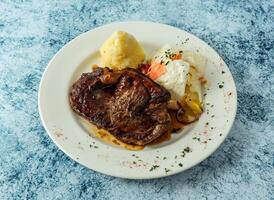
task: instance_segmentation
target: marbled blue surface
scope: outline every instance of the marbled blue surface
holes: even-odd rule
[[[252,1],[204,0],[182,1],[178,0],[172,1],[94,1],[38,1],[18,0],[14,1],[2,0],[0,4],[0,188],[0,199],[141,199],[239,199],[243,200],[264,199],[274,199],[274,52],[274,0]],[[165,23],[184,29],[200,37],[218,51],[228,65],[234,76],[237,85],[239,105],[235,123],[227,140],[211,157],[192,169],[177,175],[161,179],[140,181],[126,180],[106,176],[92,171],[78,164],[69,158],[60,151],[50,139],[41,124],[37,107],[37,95],[39,82],[43,71],[51,58],[62,46],[79,34],[112,21],[143,20]]]

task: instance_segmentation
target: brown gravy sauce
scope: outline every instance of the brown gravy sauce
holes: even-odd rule
[[[167,141],[171,139],[171,132],[168,132],[164,134],[148,144],[148,146],[151,145],[156,145],[161,143],[165,141]]]
[[[88,130],[89,134],[98,138],[109,144],[116,145],[117,145],[123,148],[130,150],[136,151],[137,150],[141,150],[146,146],[136,145],[127,144],[121,141],[116,138],[111,134],[107,131],[106,130],[97,128],[97,127],[86,120],[84,119],[82,119],[83,122],[85,126]]]
[[[97,128],[97,127],[86,120],[82,118],[81,119],[81,120],[86,128],[88,129],[89,134],[96,137],[109,144],[113,145],[117,145],[123,148],[134,151],[141,150],[143,150],[145,146],[137,145],[127,144],[121,141],[116,138],[106,130]],[[166,133],[147,145],[147,146],[160,144],[161,143],[165,141],[167,141],[171,139],[171,132],[168,132]]]

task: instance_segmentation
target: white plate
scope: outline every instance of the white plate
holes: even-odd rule
[[[209,46],[204,42],[191,34],[185,31],[167,25],[148,22],[122,22],[110,24],[94,29],[82,34],[71,41],[62,48],[52,59],[48,65],[44,73],[40,84],[39,93],[39,111],[44,126],[49,135],[58,147],[70,157],[81,164],[89,168],[102,173],[113,176],[134,179],[145,179],[162,177],[174,174],[185,170],[199,163],[205,159],[210,155],[219,147],[226,137],[234,121],[237,105],[237,95],[233,78],[227,66],[219,55]],[[186,129],[181,133],[173,135],[172,139],[157,146],[148,147],[141,151],[131,151],[107,144],[95,137],[90,136],[88,131],[81,123],[78,117],[70,108],[68,98],[69,91],[72,83],[80,77],[81,73],[89,71],[91,64],[95,63],[99,64],[98,58],[99,56],[98,49],[107,38],[116,30],[121,30],[126,31],[134,35],[143,46],[148,54],[167,43],[173,46],[183,45],[187,49],[201,53],[208,60],[206,68],[206,77],[209,82],[209,88],[205,91],[206,95],[204,98],[205,106],[205,110],[198,122]],[[223,85],[222,89],[218,86]]]

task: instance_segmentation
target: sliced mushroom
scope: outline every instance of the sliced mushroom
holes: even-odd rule
[[[172,124],[172,128],[173,130],[171,131],[175,132],[175,129],[176,131],[179,130],[184,127],[184,124],[179,122],[176,117],[176,115],[177,111],[171,111],[169,112],[170,114]]]
[[[198,120],[199,117],[194,114],[190,109],[185,109],[181,108],[177,111],[176,116],[176,118],[180,123],[187,124],[194,122],[194,121]]]
[[[177,102],[179,101],[174,100],[170,100],[168,103],[167,108],[171,110],[179,110],[181,107],[179,103]]]

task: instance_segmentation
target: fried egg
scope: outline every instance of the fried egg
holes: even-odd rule
[[[177,60],[172,60],[169,55],[173,54],[169,45],[166,45],[158,51],[153,57],[152,62],[152,66],[156,64],[154,63],[159,63],[165,67],[165,72],[157,78],[154,81],[158,83],[163,86],[170,91],[172,100],[173,99],[180,99],[184,96],[185,88],[187,82],[187,78],[189,71],[190,67],[189,63],[186,62],[181,59]]]
[[[175,52],[169,45],[165,45],[152,56],[151,63],[151,68],[148,74],[153,80],[163,86],[170,91],[171,95],[171,99],[177,100],[181,101],[184,97],[187,101],[186,97],[190,96],[195,98],[195,100],[201,107],[202,103],[202,88],[201,79],[204,75],[204,66],[206,65],[206,61],[204,57],[199,54],[189,51],[179,51],[179,53]]]

